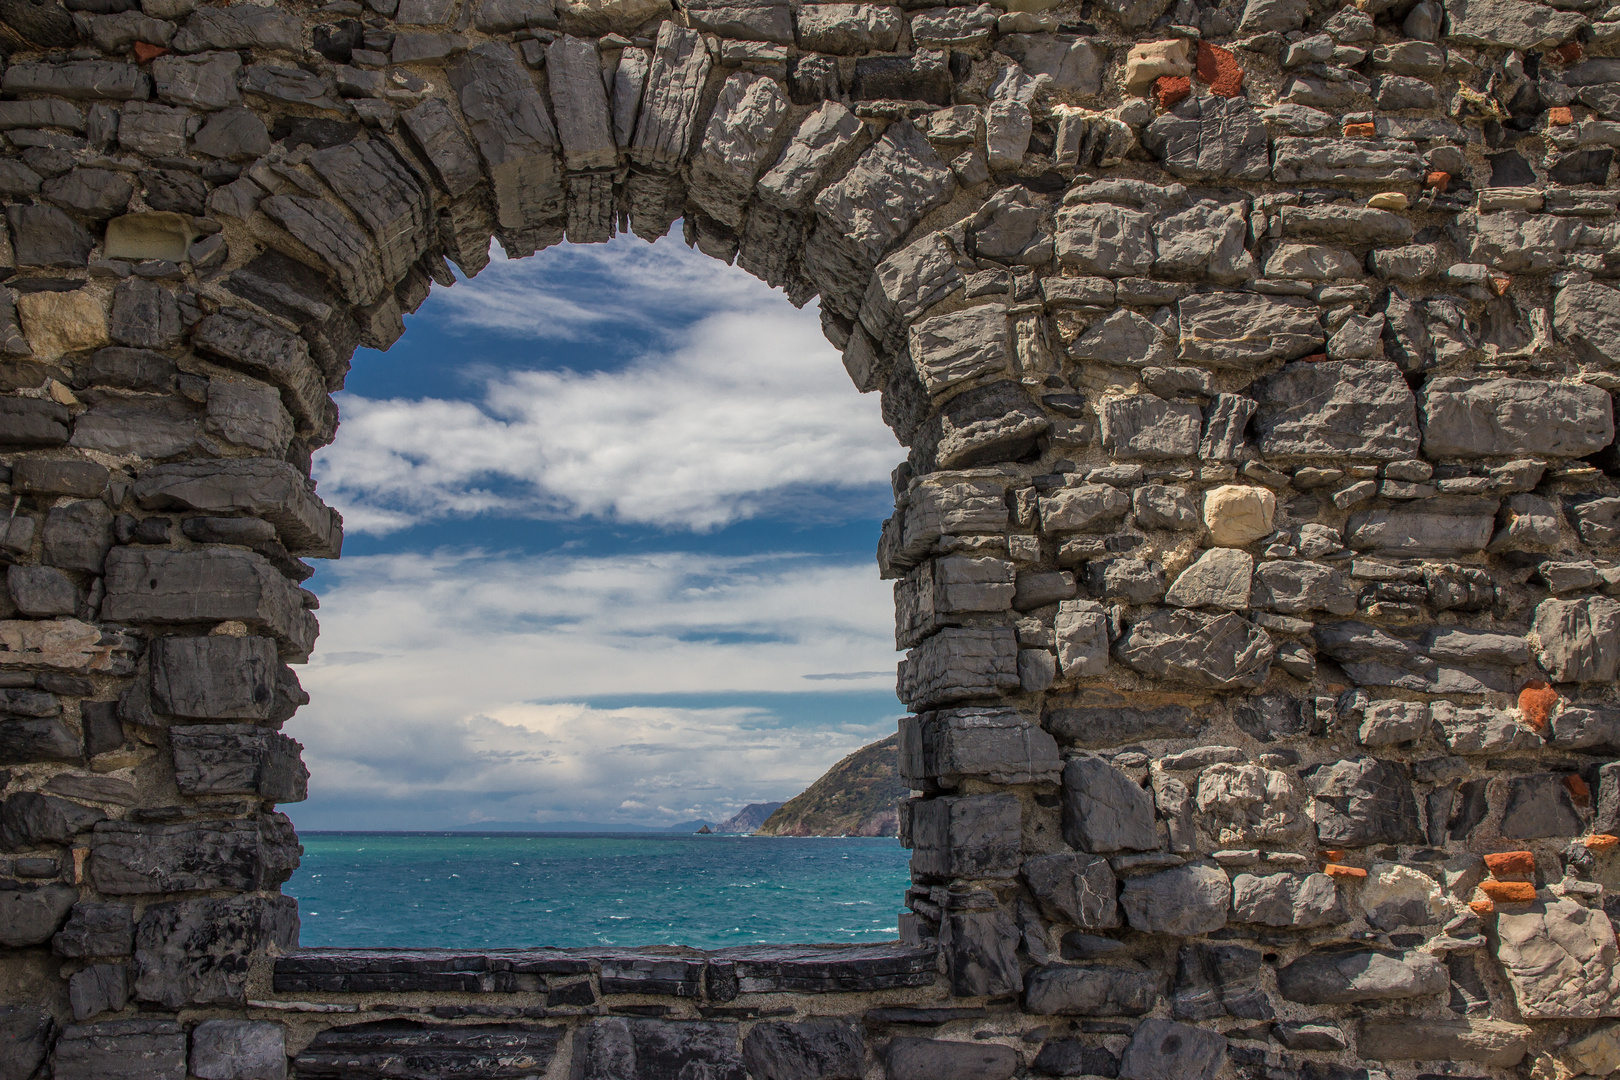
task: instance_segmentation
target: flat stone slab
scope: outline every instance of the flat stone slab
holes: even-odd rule
[[[706,984],[712,999],[728,1000],[740,993],[867,991],[932,985],[937,973],[936,950],[891,944],[854,946],[745,946],[708,952],[672,947],[615,950],[542,948],[481,951],[442,949],[309,949],[276,959],[273,986],[277,994],[441,991],[483,993],[538,989],[544,976],[598,975],[604,994],[647,994],[697,998]]]

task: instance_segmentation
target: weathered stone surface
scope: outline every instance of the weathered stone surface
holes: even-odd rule
[[[685,156],[692,135],[701,94],[712,61],[698,31],[680,29],[671,21],[660,26],[630,152],[632,159],[643,166],[671,171]]]
[[[168,1020],[138,1019],[67,1025],[55,1047],[55,1076],[63,1080],[184,1080],[186,1073],[186,1033],[180,1025]]]
[[[1063,768],[1063,828],[1065,840],[1076,849],[1093,853],[1110,853],[1125,850],[1145,851],[1157,848],[1158,844],[1152,797],[1146,790],[1100,758],[1087,756],[1072,758]]]
[[[185,509],[216,513],[237,513],[245,511],[272,523],[290,553],[335,559],[342,548],[342,516],[321,502],[299,471],[288,463],[268,458],[238,459],[214,462],[184,462],[157,466],[143,471],[133,489],[134,496],[146,509]]]
[[[1333,879],[1322,873],[1296,874],[1287,872],[1265,875],[1241,872],[1232,878],[1231,917],[1233,921],[1303,929],[1337,924],[1348,920]]]
[[[1263,685],[1276,649],[1266,632],[1234,614],[1213,615],[1189,610],[1159,610],[1131,624],[1115,644],[1114,655],[1119,661],[1140,672],[1211,689]]]
[[[21,792],[8,796],[0,806],[0,850],[21,851],[50,844],[67,845],[106,816],[103,812],[70,800],[34,792]]]
[[[1242,610],[1249,606],[1249,579],[1254,571],[1254,555],[1228,547],[1212,547],[1181,573],[1165,595],[1165,603],[1178,607],[1223,607],[1227,610]]]
[[[1119,926],[1115,878],[1106,858],[1082,854],[1054,854],[1035,857],[1024,862],[1021,873],[1042,911],[1051,920],[1087,929],[1109,929]]]
[[[557,1026],[484,1024],[456,1026],[401,1020],[384,1020],[322,1030],[293,1061],[294,1077],[382,1080],[395,1074],[403,1060],[427,1075],[485,1075],[517,1077],[542,1074],[556,1053],[564,1029]],[[581,1032],[577,1051],[587,1080],[606,1080],[617,1075],[630,1075],[643,1054],[647,1059],[648,1076],[661,1064],[681,1061],[679,1039],[635,1038],[631,1033],[643,1024],[669,1025],[662,1021],[637,1021],[617,1017],[601,1020]],[[735,1031],[729,1056],[714,1032],[696,1032],[687,1058],[696,1070],[708,1065],[715,1080],[741,1080],[745,1074],[736,1059]],[[702,1028],[727,1029],[729,1025],[703,1024]],[[678,1075],[679,1063],[668,1074]],[[714,1068],[717,1057],[724,1068]]]
[[[1520,1014],[1526,1019],[1588,1018],[1620,1015],[1620,967],[1617,963],[1615,933],[1608,917],[1600,910],[1587,908],[1572,899],[1537,900],[1522,910],[1506,909],[1497,914],[1495,953],[1515,994]]]
[[[846,1022],[830,1018],[815,1018],[797,1022],[771,1021],[756,1024],[742,1042],[743,1063],[757,1080],[860,1080],[864,1072],[864,1046],[859,1030]]]
[[[1512,713],[1490,707],[1464,708],[1445,701],[1435,701],[1429,711],[1441,737],[1450,752],[1464,754],[1479,754],[1540,748],[1541,740],[1536,732],[1522,725]]]
[[[266,559],[252,552],[237,550],[204,550],[185,552],[118,548],[107,559],[107,591],[102,608],[103,618],[169,624],[178,624],[239,619],[254,628],[268,631],[291,658],[307,657],[317,628],[296,586],[281,575]]]
[[[919,710],[960,700],[995,696],[1018,685],[1016,666],[1016,641],[1010,629],[983,630],[963,628],[944,630],[910,652],[901,665],[899,687],[902,701]]]
[[[1029,1011],[1041,1015],[1117,1016],[1137,1016],[1151,1011],[1160,995],[1159,980],[1155,974],[1141,968],[1083,964],[1079,965],[1052,965],[1034,969],[1026,975],[1024,1004]]]
[[[1165,328],[1129,309],[1120,309],[1090,327],[1069,345],[1069,355],[1072,359],[1105,363],[1131,367],[1141,367],[1169,362],[1173,355],[1173,342]]]
[[[886,1074],[893,1080],[1006,1080],[1018,1069],[1019,1057],[1013,1048],[999,1044],[928,1039],[900,1036],[889,1041],[884,1056]]]
[[[74,904],[67,922],[52,938],[52,950],[59,955],[74,959],[125,956],[132,954],[134,930],[133,908],[125,904],[81,901]]]
[[[1150,1019],[1141,1023],[1121,1057],[1119,1076],[1125,1080],[1212,1080],[1226,1062],[1227,1038],[1217,1033],[1189,1025],[1162,1019]]]
[[[1043,1043],[1033,1065],[1034,1072],[1055,1076],[1118,1076],[1118,1057],[1102,1047],[1089,1045],[1085,1040],[1073,1038],[1050,1038]]]
[[[1554,298],[1553,326],[1559,337],[1575,346],[1583,357],[1607,367],[1620,363],[1620,301],[1620,291],[1596,282],[1573,283],[1558,291]]]
[[[1525,1025],[1493,1020],[1464,1019],[1460,1020],[1370,1017],[1361,1022],[1357,1046],[1358,1056],[1377,1061],[1441,1060],[1451,1062],[1473,1062],[1496,1067],[1510,1067],[1518,1064],[1526,1055],[1533,1029]]]
[[[561,206],[562,192],[554,154],[559,142],[542,97],[509,48],[501,43],[491,42],[476,46],[448,69],[448,74],[494,190],[498,223],[509,230],[533,227],[555,215]]]
[[[221,794],[253,794],[274,802],[296,802],[306,798],[308,774],[300,759],[302,746],[290,737],[245,725],[194,725],[175,729],[171,733],[177,785],[182,793],[192,795]]]
[[[1529,454],[1552,457],[1588,455],[1614,441],[1614,425],[1608,392],[1580,383],[1553,383],[1537,380],[1441,378],[1426,383],[1422,397],[1424,451],[1434,457],[1504,456]]]
[[[1200,774],[1197,786],[1197,805],[1202,823],[1220,846],[1229,847],[1259,843],[1286,843],[1297,838],[1306,826],[1301,793],[1288,773],[1256,765],[1219,762],[1211,765]]]
[[[153,642],[151,671],[155,706],[166,714],[192,719],[232,719],[274,721],[284,718],[287,690],[282,684],[292,675],[278,662],[275,641],[267,637],[208,636],[204,637],[159,637]],[[292,686],[296,697],[301,698],[294,679]]]
[[[1495,529],[1495,500],[1480,500],[1445,508],[1432,501],[1434,509],[1357,511],[1349,517],[1345,538],[1348,546],[1362,551],[1383,552],[1406,556],[1467,554],[1484,550]]]
[[[1203,527],[1196,498],[1185,490],[1162,485],[1151,484],[1136,488],[1131,497],[1136,522],[1141,528],[1191,531]]]
[[[1270,297],[1249,293],[1214,292],[1186,297],[1177,305],[1180,334],[1180,356],[1184,361],[1218,367],[1248,367],[1275,359],[1294,359],[1321,348],[1326,339],[1313,305],[1292,297]]]
[[[907,122],[891,124],[848,173],[816,197],[817,229],[805,246],[805,270],[820,287],[824,302],[833,302],[851,318],[858,315],[871,269],[925,213],[947,202],[957,187],[954,175],[919,132]]]
[[[1059,698],[1050,701],[1043,725],[1063,740],[1087,748],[1102,748],[1125,743],[1138,739],[1192,737],[1202,729],[1202,722],[1190,709],[1183,706],[1168,705],[1151,708],[1115,707],[1075,704]]]
[[[1255,607],[1291,614],[1303,614],[1317,609],[1340,615],[1351,615],[1356,609],[1356,592],[1342,575],[1332,567],[1304,560],[1277,560],[1262,563],[1255,572],[1251,603]]]
[[[288,878],[296,866],[301,852],[290,823],[283,815],[273,814],[242,821],[222,821],[169,825],[144,825],[120,822],[100,822],[91,838],[90,879],[101,893],[117,895],[139,895],[208,889],[250,890],[275,887]]]
[[[1094,274],[1111,277],[1145,274],[1155,261],[1151,214],[1104,203],[1064,207],[1056,214],[1056,249],[1060,262],[1082,274]]]
[[[1417,154],[1398,143],[1351,138],[1333,139],[1282,137],[1275,140],[1273,155],[1273,177],[1280,183],[1348,182],[1357,183],[1412,184],[1420,178],[1421,160]]]
[[[285,1080],[287,1069],[285,1029],[280,1023],[249,1020],[215,1019],[202,1021],[192,1030],[188,1072],[202,1080]]]
[[[1100,93],[1107,57],[1106,50],[1092,41],[1064,34],[1032,33],[1003,34],[996,43],[996,50],[1015,59],[1026,73],[1035,77],[1045,76],[1057,91],[1082,97]]]
[[[1038,500],[1042,530],[1052,533],[1094,531],[1111,525],[1122,517],[1130,507],[1130,498],[1114,487],[1098,484],[1083,484],[1076,487],[1063,489]]]
[[[1022,938],[1019,928],[1004,910],[984,912],[953,912],[945,916],[941,926],[940,945],[953,993],[960,996],[979,997],[1013,993],[1021,989],[1022,981],[1016,952]]]
[[[1429,996],[1444,992],[1450,981],[1445,965],[1433,955],[1415,952],[1400,954],[1361,949],[1306,954],[1277,970],[1279,992],[1288,1000],[1311,1005],[1338,1004]]]
[[[1141,135],[1144,146],[1162,161],[1166,170],[1177,177],[1202,180],[1230,179],[1243,180],[1264,179],[1270,168],[1267,131],[1263,119],[1244,98],[1192,95],[1148,124]]]
[[[1445,5],[1448,18],[1448,38],[1465,44],[1505,46],[1516,49],[1534,49],[1551,48],[1572,37],[1583,20],[1576,12],[1558,10],[1523,0],[1447,0]]]
[[[121,964],[95,964],[77,971],[69,979],[69,999],[75,1020],[82,1021],[105,1012],[123,1010],[129,999],[128,966]]]
[[[77,586],[64,574],[55,568],[36,566],[12,566],[7,568],[6,581],[11,600],[20,613],[33,616],[50,616],[73,615],[79,611],[80,596]]]
[[[977,777],[994,783],[1015,784],[1056,781],[1062,766],[1054,739],[1013,708],[999,707],[950,709],[902,719],[900,735],[901,774],[917,781],[931,780],[945,787],[957,787],[964,778]]]
[[[1100,411],[1102,445],[1118,460],[1157,460],[1191,456],[1197,453],[1203,413],[1195,404],[1165,401],[1149,393],[1105,400]]]
[[[29,886],[7,881],[6,887],[0,887],[0,945],[15,948],[37,945],[49,941],[62,925],[77,898],[77,889],[59,885]]]
[[[296,944],[298,925],[296,901],[290,897],[239,896],[228,899],[196,899],[159,904],[147,909],[137,925],[135,943],[135,998],[172,1009],[198,1004],[241,1004],[245,1001],[248,959],[253,953],[288,950]]]
[[[866,52],[892,50],[897,43],[902,25],[900,8],[870,4],[805,4],[797,15],[798,44],[801,48],[810,51],[840,55],[858,55]]]
[[[1213,865],[1194,863],[1156,873],[1127,878],[1118,902],[1130,928],[1145,933],[1162,933],[1188,936],[1209,933],[1225,925],[1232,900],[1232,884],[1225,872]]]
[[[50,1051],[54,1028],[51,1015],[28,1007],[0,1006],[0,1045],[6,1048],[5,1058],[0,1061],[0,1080],[30,1080]]]
[[[863,129],[861,123],[848,108],[837,102],[824,102],[803,120],[775,163],[760,179],[756,187],[758,196],[764,201],[785,210],[804,210],[842,157],[853,150]]]
[[[1291,364],[1281,371],[1257,381],[1254,393],[1259,403],[1255,421],[1258,449],[1268,457],[1340,457],[1344,455],[1390,460],[1408,459],[1416,454],[1420,440],[1414,397],[1394,364],[1373,360],[1347,360]]]
[[[1550,773],[1511,777],[1508,781],[1507,799],[1501,825],[1501,836],[1511,839],[1537,839],[1577,835],[1585,830],[1583,818],[1576,810],[1565,777]]]
[[[1315,800],[1315,819],[1318,838],[1324,844],[1360,847],[1378,843],[1421,843],[1422,831],[1411,784],[1403,764],[1366,757],[1322,766],[1309,773],[1309,784]]]
[[[1003,374],[1009,370],[1011,352],[1008,322],[1004,309],[996,305],[985,305],[920,321],[911,327],[909,335],[910,355],[924,386],[933,394],[982,376]]]
[[[67,268],[85,266],[96,241],[85,229],[57,208],[45,205],[10,205],[6,207],[6,219],[10,229],[13,250],[18,265]]]
[[[911,863],[914,874],[944,877],[1013,877],[1019,868],[1020,807],[1016,798],[1009,795],[981,795],[973,796],[949,796],[927,800],[914,806],[912,829],[913,853]]]
[[[1609,682],[1620,673],[1620,604],[1603,596],[1572,600],[1544,600],[1535,610],[1531,631],[1538,641],[1537,660],[1555,682]]]

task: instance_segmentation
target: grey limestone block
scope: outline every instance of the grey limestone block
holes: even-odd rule
[[[813,1018],[800,1021],[766,1021],[754,1025],[742,1042],[743,1060],[751,1075],[761,1080],[860,1080],[864,1075],[865,1048],[860,1030],[838,1018]]]
[[[183,1027],[171,1020],[137,1019],[66,1025],[55,1046],[54,1075],[62,1080],[185,1080],[187,1038]]]
[[[0,850],[23,851],[46,845],[68,845],[106,816],[103,812],[71,800],[35,792],[21,792],[7,796],[0,806]]]
[[[1421,843],[1422,833],[1411,782],[1406,767],[1398,762],[1365,757],[1317,767],[1308,778],[1314,799],[1317,837],[1325,845],[1359,847],[1377,843]]]
[[[270,814],[239,821],[210,821],[165,825],[149,825],[118,822],[101,822],[91,837],[90,878],[99,892],[112,895],[145,895],[210,889],[251,890],[274,887],[285,881],[296,867],[301,850],[289,821],[281,814]]]
[[[773,79],[748,72],[731,75],[723,84],[701,142],[691,158],[687,181],[690,194],[699,207],[717,220],[734,228],[741,223],[742,213],[754,189],[755,180],[776,149],[777,135],[788,119],[790,104],[780,85]]]
[[[610,126],[609,105],[597,46],[594,41],[564,35],[546,46],[548,82],[566,167],[572,170],[598,168],[614,165],[617,159],[617,149]]]
[[[1344,182],[1370,184],[1416,183],[1421,177],[1421,160],[1414,151],[1401,148],[1399,144],[1386,145],[1383,141],[1350,138],[1332,139],[1281,137],[1274,140],[1272,177],[1280,183]]]
[[[1540,643],[1536,659],[1554,682],[1611,682],[1620,671],[1620,603],[1603,596],[1571,600],[1545,599],[1535,610],[1531,628]]]
[[[911,651],[901,665],[900,692],[903,702],[918,710],[959,701],[997,696],[1018,686],[1016,665],[1017,643],[1011,628],[980,629],[947,627]]]
[[[108,557],[102,616],[110,620],[172,624],[243,620],[253,628],[270,632],[290,659],[308,657],[317,628],[296,585],[284,577],[262,556],[242,550],[208,549],[184,552],[153,549],[116,548]]]
[[[1576,12],[1556,10],[1540,4],[1517,2],[1513,0],[1449,0],[1445,5],[1447,17],[1447,38],[1463,44],[1504,46],[1519,49],[1554,47],[1573,36],[1583,21]]]
[[[1576,807],[1564,777],[1551,773],[1511,776],[1507,782],[1506,802],[1500,827],[1501,835],[1506,839],[1525,840],[1575,836],[1585,832],[1585,817]]]
[[[172,1010],[194,1005],[244,1004],[248,972],[242,959],[270,950],[285,951],[296,945],[298,926],[296,901],[290,897],[236,896],[225,899],[193,899],[158,904],[146,909],[136,927],[134,998]]]
[[[919,788],[925,780],[950,789],[959,786],[963,779],[975,778],[998,784],[1020,784],[1056,781],[1062,767],[1057,746],[1051,735],[1011,707],[948,709],[901,719],[901,773]]]
[[[325,148],[311,155],[308,163],[370,231],[375,241],[384,282],[395,282],[404,277],[433,240],[433,214],[429,193],[391,144],[379,139]]]
[[[43,561],[58,568],[100,574],[104,560],[113,543],[113,514],[101,500],[82,500],[52,507],[47,513],[41,533]]]
[[[1226,1062],[1227,1039],[1223,1034],[1165,1019],[1148,1019],[1139,1026],[1121,1057],[1119,1076],[1124,1080],[1212,1080]]]
[[[1101,749],[1141,739],[1170,738],[1194,738],[1202,729],[1205,723],[1193,710],[1181,705],[1168,705],[1144,707],[1097,705],[1066,698],[1049,699],[1042,725],[1064,742],[1091,749]]]
[[[239,308],[227,308],[203,319],[192,331],[192,344],[201,351],[251,374],[269,379],[281,388],[287,408],[304,430],[323,431],[327,428],[331,406],[326,397],[325,381],[304,340],[287,332],[270,320]]]
[[[1380,1061],[1405,1060],[1439,1060],[1455,1062],[1471,1062],[1500,1067],[1516,1066],[1527,1054],[1533,1029],[1525,1025],[1490,1019],[1404,1019],[1380,1018],[1363,1019],[1358,1035],[1357,1052],[1364,1059]]]
[[[1265,630],[1231,613],[1215,615],[1197,611],[1160,609],[1130,624],[1114,645],[1114,657],[1137,671],[1196,686],[1213,688],[1254,687],[1264,684],[1277,648]]]
[[[800,48],[809,51],[839,55],[859,55],[864,53],[889,51],[896,46],[903,25],[901,8],[894,6],[858,3],[803,4],[797,15],[797,38]]]
[[[40,617],[77,615],[81,598],[78,587],[61,571],[53,567],[13,565],[7,568],[7,585],[12,603],[22,614]]]
[[[1150,394],[1138,394],[1127,397],[1105,400],[1100,411],[1102,445],[1115,460],[1160,460],[1195,456],[1198,452],[1203,412],[1197,405],[1185,402],[1169,402]]]
[[[404,132],[425,159],[434,181],[452,198],[459,198],[476,188],[483,180],[477,152],[467,134],[443,100],[430,98],[399,116]]]
[[[991,304],[922,320],[912,326],[909,335],[909,354],[925,387],[936,394],[959,384],[985,376],[1004,374],[1010,370],[1011,352],[1008,319],[1003,309]]]
[[[1022,939],[1019,929],[1004,910],[952,912],[945,916],[941,927],[940,944],[954,995],[975,997],[1016,993],[1022,988],[1022,977],[1016,951]]]
[[[144,469],[132,490],[137,501],[146,509],[184,509],[216,513],[234,513],[246,511],[271,523],[290,552],[299,555],[334,558],[342,551],[342,516],[321,502],[297,467],[272,458],[238,458],[229,460],[178,462]]]
[[[1142,144],[1163,162],[1165,169],[1177,177],[1201,180],[1231,179],[1240,180],[1263,180],[1269,170],[1267,129],[1258,112],[1242,98],[1194,96],[1187,98],[1148,124],[1142,131]]]
[[[248,4],[236,4],[221,8],[199,8],[191,13],[171,44],[178,53],[194,53],[212,49],[229,50],[252,48],[296,53],[303,43],[303,24],[296,14],[285,9],[260,7]]]
[[[1272,874],[1239,873],[1232,878],[1232,921],[1303,929],[1338,924],[1350,920],[1333,879],[1324,873],[1300,874],[1285,872]]]
[[[1235,945],[1211,945],[1199,943],[1181,946],[1178,951],[1177,970],[1171,1007],[1172,1015],[1179,1020],[1219,1019],[1230,1016],[1251,1020],[1270,1020],[1276,1013],[1259,984],[1262,956],[1258,951]]]
[[[133,952],[134,927],[133,908],[127,904],[90,901],[79,901],[73,905],[67,922],[51,939],[52,950],[58,955],[74,959],[128,956]]]
[[[1615,439],[1610,395],[1605,391],[1582,383],[1552,383],[1540,380],[1453,378],[1434,378],[1424,385],[1422,399],[1424,452],[1432,457],[1514,456],[1577,457],[1597,452]]]
[[[712,32],[724,38],[769,42],[780,45],[793,45],[795,41],[793,10],[788,0],[696,0],[685,9],[688,25],[695,29]]]
[[[6,1046],[7,1052],[0,1060],[0,1080],[30,1080],[50,1052],[55,1026],[50,1013],[20,1006],[0,1006],[0,1045]]]
[[[102,1013],[121,1011],[130,999],[129,966],[124,964],[94,964],[74,973],[69,980],[69,999],[75,1021],[81,1022]]]
[[[249,1020],[213,1019],[201,1022],[192,1029],[189,1059],[189,1072],[202,1080],[285,1080],[287,1073],[285,1027],[279,1023]]]
[[[1039,1015],[1100,1016],[1139,1016],[1153,1010],[1160,996],[1161,979],[1158,974],[1141,967],[1097,964],[1054,964],[1036,968],[1027,973],[1025,981],[1024,1006],[1027,1011]]]
[[[1044,915],[1055,922],[1065,923],[1084,929],[1111,929],[1120,926],[1117,902],[1115,876],[1106,858],[1094,855],[1062,853],[1034,857],[1025,861],[1021,868],[1021,874]]]
[[[555,154],[559,142],[542,97],[509,47],[497,41],[476,46],[450,67],[447,72],[493,187],[498,224],[510,230],[531,227],[555,217],[562,207],[563,192]]]
[[[15,259],[19,265],[64,268],[85,267],[96,242],[94,237],[75,221],[56,207],[39,204],[29,205],[7,205],[6,212]]]
[[[1249,293],[1212,292],[1187,297],[1177,304],[1181,360],[1220,368],[1247,367],[1275,359],[1294,359],[1319,349],[1326,340],[1314,305],[1293,297],[1271,297]]]
[[[1277,969],[1278,988],[1284,999],[1308,1005],[1346,1004],[1359,1002],[1434,996],[1445,991],[1450,981],[1445,965],[1438,957],[1419,952],[1402,953],[1360,949],[1309,953]]]
[[[241,724],[237,725],[194,725],[172,728],[170,739],[174,756],[177,785],[183,794],[253,794],[269,801],[284,803],[302,801],[307,795],[308,772],[300,758],[302,745],[285,735]]]
[[[1212,548],[1204,551],[1194,563],[1178,575],[1165,596],[1165,602],[1176,607],[1216,607],[1234,611],[1249,608],[1251,577],[1254,571],[1254,557],[1247,552],[1232,548]]]
[[[75,100],[128,101],[144,101],[151,93],[151,78],[133,65],[94,60],[79,60],[61,64],[39,63],[19,63],[8,66],[0,86],[8,94],[34,93],[55,95]],[[287,15],[295,22],[297,17]]]
[[[474,1074],[481,1071],[504,1071],[509,1065],[542,1072],[554,1057],[564,1029],[559,1026],[480,1024],[465,1026],[432,1025],[406,1020],[385,1021],[335,1027],[322,1031],[293,1059],[294,1076],[384,1076],[403,1056],[439,1074]],[[598,1020],[582,1030],[577,1051],[585,1076],[595,1080],[611,1080],[623,1074],[615,1070],[634,1067],[635,1056],[627,1019],[615,1017]],[[740,1065],[735,1076],[717,1071],[714,1075],[741,1080]]]
[[[270,637],[246,636],[164,637],[158,637],[152,642],[151,665],[154,706],[165,713],[186,719],[271,721],[278,715],[278,674],[281,667],[275,641]]]
[[[1151,214],[1105,203],[1064,206],[1056,215],[1056,250],[1060,262],[1080,273],[1112,277],[1142,275],[1152,266],[1155,255]]]
[[[667,20],[660,26],[642,97],[634,136],[629,147],[631,159],[644,167],[664,172],[672,172],[686,156],[694,131],[700,99],[711,65],[711,59],[699,31],[684,29]]]
[[[0,889],[0,945],[13,948],[40,945],[50,940],[67,918],[77,898],[77,889],[60,885],[31,886],[7,881]]]
[[[1232,882],[1219,867],[1201,863],[1191,863],[1154,873],[1126,878],[1119,899],[1119,905],[1128,925],[1139,932],[1189,936],[1213,932],[1226,924],[1232,900]]]
[[[865,293],[859,308],[859,320],[877,342],[890,349],[898,350],[906,344],[908,328],[928,308],[963,289],[965,284],[962,256],[958,249],[961,238],[935,230],[892,253],[879,262],[865,288]],[[791,160],[796,148],[790,143],[782,158],[784,165]],[[762,192],[776,173],[774,168],[761,182]],[[852,136],[851,146],[859,140]]]
[[[1152,796],[1141,786],[1099,757],[1085,756],[1070,759],[1063,767],[1063,828],[1065,840],[1077,850],[1105,854],[1128,850],[1141,851],[1158,849],[1160,843],[1155,822]]]
[[[220,51],[184,56],[172,54],[158,57],[152,64],[157,97],[168,104],[213,111],[242,105],[237,79],[242,67],[240,56],[236,52]]]
[[[1012,1047],[989,1043],[899,1036],[890,1040],[884,1050],[885,1073],[892,1080],[1008,1080],[1019,1067],[1019,1055]]]
[[[1009,795],[942,796],[914,804],[912,821],[913,873],[929,877],[1013,877],[1020,866],[1020,806],[1016,797]]]

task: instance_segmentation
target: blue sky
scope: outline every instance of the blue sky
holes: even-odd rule
[[[321,641],[300,677],[313,699],[285,729],[305,744],[312,797],[286,809],[302,829],[433,828],[484,821],[587,821],[656,824],[725,816],[748,802],[789,798],[841,756],[894,730],[891,588],[878,579],[872,552],[889,505],[888,474],[904,453],[880,420],[877,396],[857,394],[821,331],[814,301],[801,311],[746,273],[684,247],[678,229],[654,245],[626,236],[605,245],[557,247],[520,261],[497,260],[476,278],[433,293],[389,352],[359,351],[339,404],[343,420],[336,441],[315,459],[319,493],[346,516],[344,559],[320,566],[309,586],[321,596]]]

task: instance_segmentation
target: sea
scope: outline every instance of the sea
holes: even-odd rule
[[[443,947],[462,948],[680,945],[708,949],[757,943],[872,943],[896,939],[910,856],[895,838],[798,838],[665,834],[360,833],[300,832],[304,859],[283,892],[298,898],[303,947]]]

